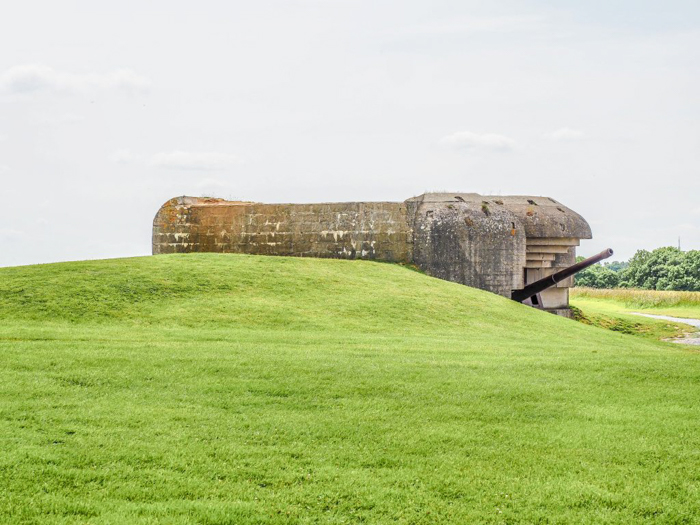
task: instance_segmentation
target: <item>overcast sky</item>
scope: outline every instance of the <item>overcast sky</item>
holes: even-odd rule
[[[40,1],[4,2],[0,23],[0,266],[150,254],[152,218],[161,204],[176,195],[208,195],[265,202],[301,202],[375,200],[401,201],[428,190],[551,196],[585,216],[593,228],[594,240],[583,242],[579,252],[588,256],[610,245],[618,258],[629,258],[637,249],[682,244],[683,249],[700,249],[700,2],[667,0],[505,1],[378,0],[230,1]]]

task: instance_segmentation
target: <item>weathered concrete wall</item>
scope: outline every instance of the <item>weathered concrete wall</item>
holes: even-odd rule
[[[153,238],[153,253],[212,252],[362,259],[372,259],[395,262],[411,262],[412,239],[406,216],[406,205],[401,203],[264,204],[181,197],[170,200],[160,210],[154,221]]]
[[[432,276],[480,288],[509,297],[512,291],[572,264],[579,239],[591,237],[590,228],[582,217],[551,198],[522,196],[496,197],[465,193],[423,194],[401,203],[370,202],[306,204],[265,204],[204,198],[182,197],[171,199],[156,214],[153,230],[153,253],[212,252],[362,259],[413,263]],[[568,289],[572,281],[568,280],[542,294],[544,306],[554,311],[568,308]]]
[[[526,260],[526,238],[524,229],[515,215],[503,207],[490,206],[480,199],[446,199],[443,195],[427,194],[408,202],[413,211],[414,253],[414,263],[429,274],[439,278],[472,286],[510,297],[511,290],[522,288],[524,284],[524,272],[513,270],[523,268]]]

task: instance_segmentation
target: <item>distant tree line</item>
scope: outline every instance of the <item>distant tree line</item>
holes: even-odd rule
[[[673,247],[663,247],[652,251],[640,250],[628,261],[596,264],[578,273],[575,278],[575,286],[582,286],[596,288],[637,288],[655,290],[700,291],[700,250],[683,251]],[[583,257],[577,257],[577,261],[583,260]]]

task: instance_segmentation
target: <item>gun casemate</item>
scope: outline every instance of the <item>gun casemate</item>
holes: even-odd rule
[[[614,251],[608,248],[596,255],[579,262],[567,268],[532,283],[522,289],[512,291],[511,298],[516,301],[525,303],[535,307],[542,308],[542,302],[541,293],[547,289],[552,287],[588,267],[612,256]]]
[[[153,253],[217,252],[224,253],[377,260],[415,265],[428,275],[482,289],[511,298],[515,290],[527,290],[529,286],[573,265],[579,240],[592,238],[590,227],[582,217],[553,198],[537,196],[489,196],[472,193],[427,193],[401,202],[359,202],[292,204],[268,204],[211,198],[177,197],[166,202],[157,213],[153,225]],[[539,306],[547,311],[568,316],[568,290],[573,280],[568,275],[538,292]]]

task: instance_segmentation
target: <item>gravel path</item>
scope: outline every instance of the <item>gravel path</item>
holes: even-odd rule
[[[651,318],[685,324],[698,328],[700,330],[700,319],[681,318],[662,315],[656,315],[634,312],[634,315],[638,315]],[[695,345],[700,345],[700,331],[694,334],[690,334],[683,338],[668,340],[675,343]]]

